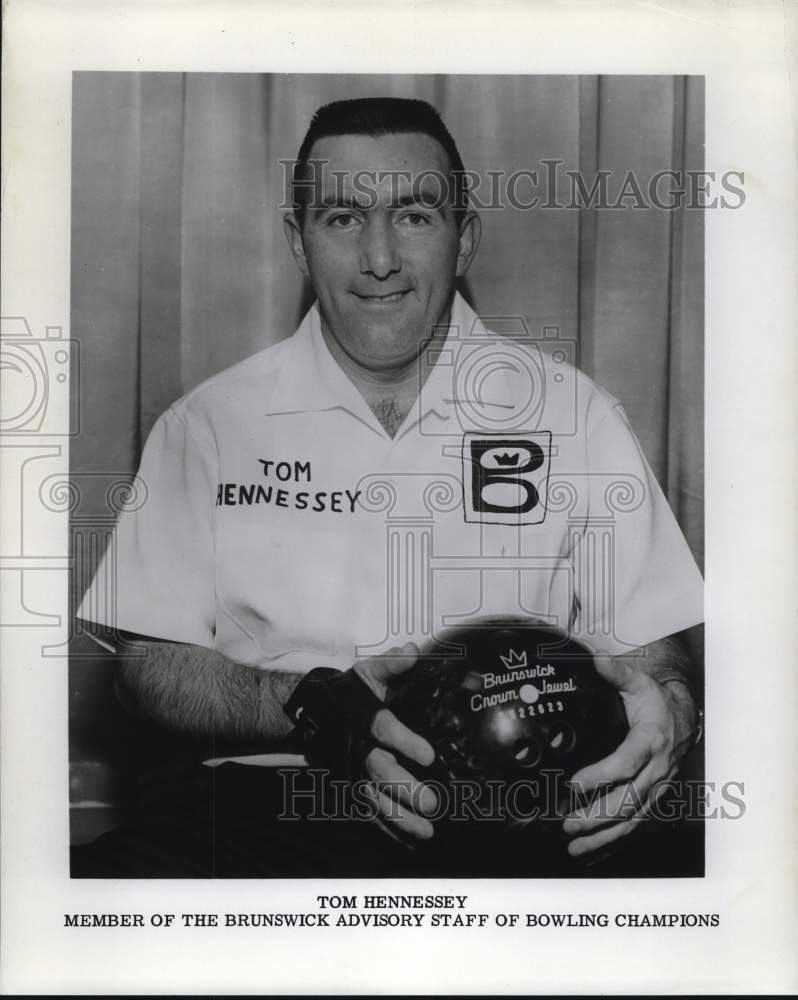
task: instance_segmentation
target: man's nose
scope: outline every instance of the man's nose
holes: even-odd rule
[[[360,269],[363,274],[369,273],[380,279],[384,279],[399,270],[401,266],[397,235],[389,220],[373,215],[363,228],[361,239],[361,260]]]

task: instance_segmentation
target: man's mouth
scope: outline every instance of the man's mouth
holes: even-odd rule
[[[401,301],[409,293],[409,289],[385,294],[373,295],[354,293],[360,300],[368,303],[381,304],[389,304]]]

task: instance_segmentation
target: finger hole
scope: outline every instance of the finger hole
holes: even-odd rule
[[[516,741],[512,750],[514,758],[519,766],[529,768],[537,766],[542,756],[542,750],[538,742],[532,738],[523,738]]]

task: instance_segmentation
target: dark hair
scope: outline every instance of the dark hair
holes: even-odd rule
[[[345,135],[361,135],[374,137],[406,133],[422,133],[436,140],[443,148],[449,160],[452,189],[452,201],[456,212],[464,211],[467,204],[467,189],[464,165],[454,140],[436,109],[430,104],[420,99],[381,97],[335,101],[320,107],[313,116],[293,167],[292,199],[294,211],[301,225],[307,204],[308,183],[313,172],[308,159],[313,146],[321,138]]]

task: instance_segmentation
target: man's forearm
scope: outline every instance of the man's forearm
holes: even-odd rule
[[[192,735],[234,741],[251,741],[267,744],[285,736],[291,728],[282,708],[300,679],[300,674],[264,670],[232,660],[219,653],[201,646],[150,640],[137,640],[134,649],[120,656],[117,690],[123,703],[137,714],[172,730]]]

